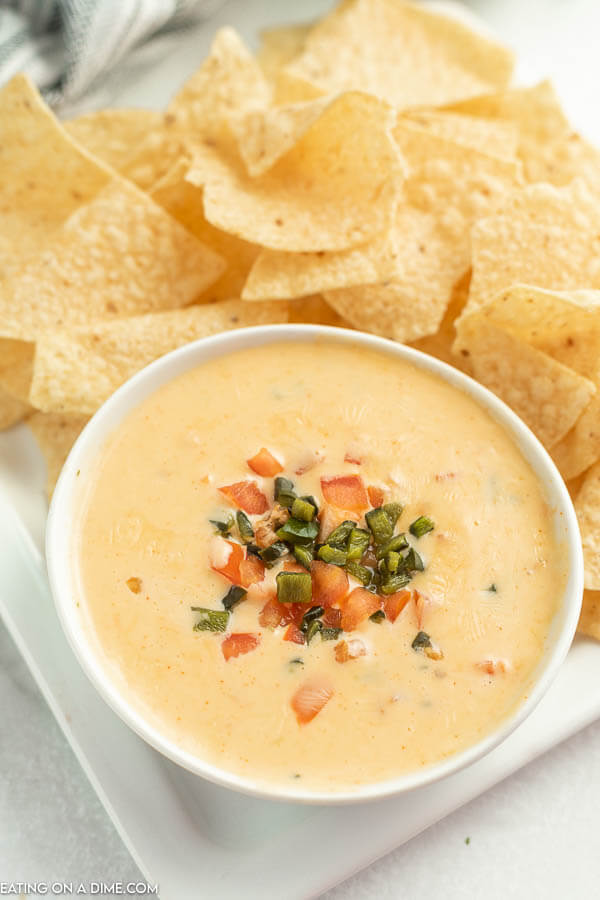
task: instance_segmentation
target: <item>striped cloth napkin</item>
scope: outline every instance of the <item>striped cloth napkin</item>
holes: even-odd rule
[[[0,0],[0,86],[18,72],[26,72],[38,86],[50,104],[60,108],[71,105],[98,86],[107,74],[112,78],[133,51],[210,14],[223,0]]]

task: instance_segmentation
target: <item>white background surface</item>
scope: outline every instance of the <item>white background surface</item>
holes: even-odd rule
[[[447,900],[467,897],[498,898],[588,898],[600,896],[600,723],[592,726],[387,857],[330,892],[328,900],[350,900],[356,898],[416,898],[442,896]],[[5,631],[0,630],[0,880],[136,880],[140,875],[105,814]],[[515,48],[522,59],[520,71],[524,80],[551,74],[575,125],[600,144],[600,5],[594,0],[508,0],[480,0],[469,5]],[[262,23],[307,18],[328,5],[317,0],[301,3],[267,1],[248,3],[234,0],[213,18],[215,26],[231,22],[250,40],[257,20]],[[127,101],[152,105],[133,82],[127,93]],[[171,85],[157,85],[158,101],[167,100]],[[193,68],[194,45],[186,38],[188,69]],[[311,865],[310,857],[303,856],[297,864]],[[198,42],[198,61],[207,48]],[[314,853],[327,853],[327,847],[315,847]],[[198,898],[205,897],[199,883]],[[281,898],[287,896],[282,883]]]

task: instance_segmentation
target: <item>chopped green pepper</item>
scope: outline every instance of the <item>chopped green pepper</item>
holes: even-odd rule
[[[282,603],[310,603],[312,599],[312,583],[310,574],[306,573],[286,572],[279,572],[276,579],[278,600]]]
[[[347,556],[348,560],[360,560],[368,548],[370,541],[370,533],[364,529],[353,527],[348,538],[347,549]]]
[[[284,477],[279,476],[275,478],[274,485],[274,499],[282,506],[291,509],[293,503],[296,498],[293,482]]]
[[[342,628],[328,627],[323,627],[321,630],[321,639],[325,641],[326,640],[337,640],[342,632]]]
[[[372,580],[373,576],[372,570],[353,560],[348,560],[345,566],[347,573],[363,584],[363,586],[369,585]]]
[[[237,510],[236,517],[238,529],[241,538],[244,543],[250,543],[254,537],[254,529],[247,515],[241,510]]]
[[[232,585],[225,596],[223,597],[222,602],[224,608],[229,611],[246,597],[247,592],[244,588],[234,585]]]
[[[323,626],[319,619],[315,619],[310,622],[305,634],[307,644],[310,644],[312,638],[322,631]]]
[[[286,544],[280,541],[278,541],[261,550],[259,553],[260,558],[264,561],[267,567],[271,567],[279,559],[288,552],[289,548]]]
[[[309,495],[303,495],[300,499],[311,504],[314,508],[316,515],[319,511],[319,507],[317,502],[314,497],[315,496]]]
[[[403,510],[403,506],[399,503],[395,502],[392,502],[385,504],[381,507],[389,518],[393,530]]]
[[[377,610],[369,617],[372,622],[379,624],[385,620],[386,618],[385,612],[382,610]]]
[[[312,544],[315,540],[319,531],[319,523],[316,521],[304,521],[301,519],[290,517],[287,521],[276,533],[279,539],[294,544],[298,543],[303,544]]]
[[[410,533],[419,538],[433,530],[435,526],[433,521],[428,516],[419,516],[416,520],[412,522],[409,528]]]
[[[232,515],[229,515],[226,520],[222,521],[209,519],[210,523],[215,527],[215,533],[219,534],[223,536],[228,536],[234,526],[234,520]]]
[[[404,533],[399,533],[378,547],[376,553],[377,560],[384,558],[390,551],[400,552],[408,547],[408,542]]]
[[[320,618],[324,613],[325,609],[321,606],[316,605],[310,608],[303,616],[300,627],[302,631],[306,632],[310,623],[316,619]]]
[[[298,544],[296,544],[293,549],[293,553],[297,561],[308,570],[310,570],[313,559],[313,553],[309,547]]]
[[[497,591],[497,585],[494,583],[493,583],[486,589],[488,592],[492,592],[496,593]]]
[[[327,538],[327,545],[341,549],[345,548],[349,537],[356,524],[353,520],[345,520],[331,532]]]
[[[291,509],[292,516],[297,519],[309,522],[314,518],[316,510],[313,504],[308,501],[301,498],[296,498],[293,503]]]
[[[332,547],[328,544],[324,544],[319,549],[317,555],[320,560],[335,565],[344,566],[347,560],[347,555],[346,551],[335,547]]]
[[[431,641],[430,637],[427,633],[423,631],[419,631],[415,637],[411,645],[412,649],[417,650],[423,650],[427,647],[431,647]]]
[[[386,570],[389,575],[395,575],[398,570],[399,565],[401,558],[400,554],[396,551],[392,550],[386,554],[385,558]]]
[[[405,570],[412,571],[424,571],[424,563],[419,553],[412,547],[411,548],[404,558],[403,562]]]
[[[225,610],[217,610],[192,606],[191,610],[200,614],[200,618],[195,624],[193,628],[194,631],[226,632],[229,615],[229,611]]]
[[[378,507],[366,513],[365,518],[367,524],[373,536],[374,541],[378,546],[387,542],[392,538],[394,528],[388,516],[382,507]]]
[[[411,580],[411,576],[405,573],[398,573],[385,580],[381,585],[379,589],[383,594],[388,595],[404,588]]]

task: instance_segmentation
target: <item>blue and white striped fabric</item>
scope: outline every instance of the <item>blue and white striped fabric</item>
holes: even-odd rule
[[[26,72],[40,88],[48,102],[55,107],[73,103],[94,87],[104,73],[113,72],[131,51],[152,39],[166,34],[203,17],[214,10],[220,0],[0,0],[0,86],[18,72]]]

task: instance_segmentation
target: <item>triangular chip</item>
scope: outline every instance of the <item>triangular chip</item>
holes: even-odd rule
[[[261,177],[249,177],[237,152],[227,140],[205,142],[198,150],[187,178],[191,183],[204,187],[204,215],[213,225],[250,242],[274,249],[294,252],[347,249],[365,242],[390,227],[404,168],[390,133],[394,112],[374,98],[361,93],[348,93],[334,99],[293,148]]]
[[[424,111],[405,113],[398,122],[405,121],[418,127],[430,131],[438,136],[486,154],[507,160],[514,160],[518,143],[518,129],[513,123],[493,120],[447,111]]]
[[[574,504],[577,515],[583,546],[585,578],[585,587],[592,590],[600,590],[600,463],[597,463],[590,468],[585,477]]]
[[[289,63],[299,54],[303,47],[307,36],[313,26],[312,24],[297,24],[299,25],[280,26],[262,30],[260,34],[260,46],[255,56],[267,78],[274,80],[283,66]]]
[[[582,608],[578,625],[578,632],[579,632],[600,641],[600,591],[595,591],[585,590],[584,592]]]
[[[286,69],[290,74],[328,92],[354,89],[367,91],[399,108],[434,106],[481,94],[505,86],[509,81],[513,66],[513,56],[509,50],[458,21],[422,6],[397,0],[356,0],[344,4],[316,25],[307,36],[303,51]]]
[[[480,314],[475,314],[461,320],[457,326],[458,340],[463,353],[468,353],[468,360],[475,378],[503,399],[530,427],[546,447],[551,447],[569,431],[595,394],[596,388],[592,382],[540,351],[496,326],[494,322]]]
[[[30,408],[28,404],[24,403],[0,387],[0,430],[6,429],[16,424],[24,418]]]
[[[102,160],[115,170],[121,172],[123,166],[149,134],[158,132],[162,129],[163,115],[157,111],[145,109],[106,109],[85,114],[63,123],[64,130],[76,141],[96,157]]]
[[[31,393],[32,404],[43,411],[93,413],[121,383],[153,360],[182,345],[206,336],[242,327],[288,321],[287,308],[282,303],[248,304],[238,299],[168,312],[141,316],[46,334],[37,342]]]
[[[0,332],[3,336],[31,340],[43,334],[47,329],[87,323],[95,320],[187,305],[223,272],[224,264],[219,257],[199,242],[146,195],[124,181],[115,181],[103,189],[91,203],[80,208],[46,243],[36,258],[14,276],[4,281],[0,295]]]

